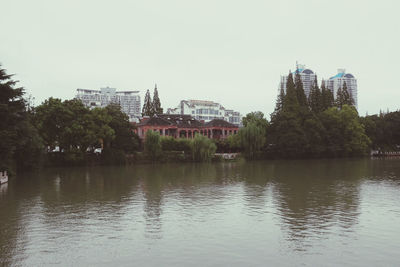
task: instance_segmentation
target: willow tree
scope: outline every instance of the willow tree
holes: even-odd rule
[[[146,133],[144,145],[144,149],[146,156],[150,159],[154,161],[158,159],[161,154],[162,149],[161,145],[161,141],[160,134],[149,129]]]
[[[246,158],[253,159],[254,159],[258,151],[259,152],[263,148],[266,142],[265,132],[265,128],[259,126],[254,122],[249,122],[246,127],[244,127],[240,129],[238,134],[240,138],[240,143],[243,150]]]
[[[217,147],[216,146],[214,142],[210,139],[202,135],[196,134],[194,139],[192,139],[190,145],[192,153],[192,157],[194,161],[210,161],[214,155]]]

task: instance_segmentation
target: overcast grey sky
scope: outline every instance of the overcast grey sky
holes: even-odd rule
[[[200,99],[218,101],[226,107],[238,110],[244,114],[258,110],[270,114],[274,108],[280,76],[295,68],[296,60],[316,72],[319,78],[328,78],[336,74],[338,68],[344,68],[358,79],[359,111],[361,115],[376,113],[381,109],[395,110],[400,108],[399,72],[400,58],[400,0],[371,1],[367,0],[281,0],[277,1],[167,0],[126,1],[76,0],[61,1],[55,0],[2,0],[0,20],[1,29],[0,46],[0,63],[5,68],[36,98],[36,105],[51,96],[64,99],[73,98],[77,88],[97,89],[106,86],[115,87],[120,90],[141,90],[142,99],[146,89],[153,89],[156,82],[164,109],[176,106],[181,99]]]

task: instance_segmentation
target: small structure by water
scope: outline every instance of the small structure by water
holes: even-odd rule
[[[371,152],[371,156],[374,157],[400,157],[400,151],[391,151],[385,152],[378,150],[374,150],[372,151]]]
[[[239,154],[240,153],[215,153],[215,156],[218,156],[224,159],[225,160],[232,160],[236,159]]]
[[[3,171],[5,172],[0,172],[0,184],[6,183],[8,182],[8,178],[7,171]]]

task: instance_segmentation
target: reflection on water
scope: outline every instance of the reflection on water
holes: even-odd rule
[[[244,163],[140,165],[117,167],[46,169],[40,173],[23,175],[0,187],[0,265],[17,265],[36,266],[57,264],[68,265],[108,265],[112,263],[129,266],[133,264],[150,266],[169,265],[263,265],[267,262],[271,265],[319,265],[328,262],[333,265],[354,262],[358,265],[381,263],[392,265],[398,264],[397,252],[400,248],[400,229],[396,226],[400,221],[400,160],[347,159],[342,160],[284,161],[264,161]],[[384,216],[391,220],[382,220]]]

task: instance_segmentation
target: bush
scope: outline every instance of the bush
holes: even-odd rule
[[[161,154],[161,139],[159,133],[151,130],[147,130],[144,145],[144,150],[147,157],[152,160],[155,160],[159,158]]]
[[[177,149],[178,143],[176,139],[170,136],[166,136],[168,137],[161,137],[161,145],[162,151],[177,151]]]
[[[190,145],[192,154],[192,157],[194,161],[210,161],[213,157],[217,148],[214,142],[210,139],[204,136],[197,134],[196,134],[195,138],[190,141]]]

